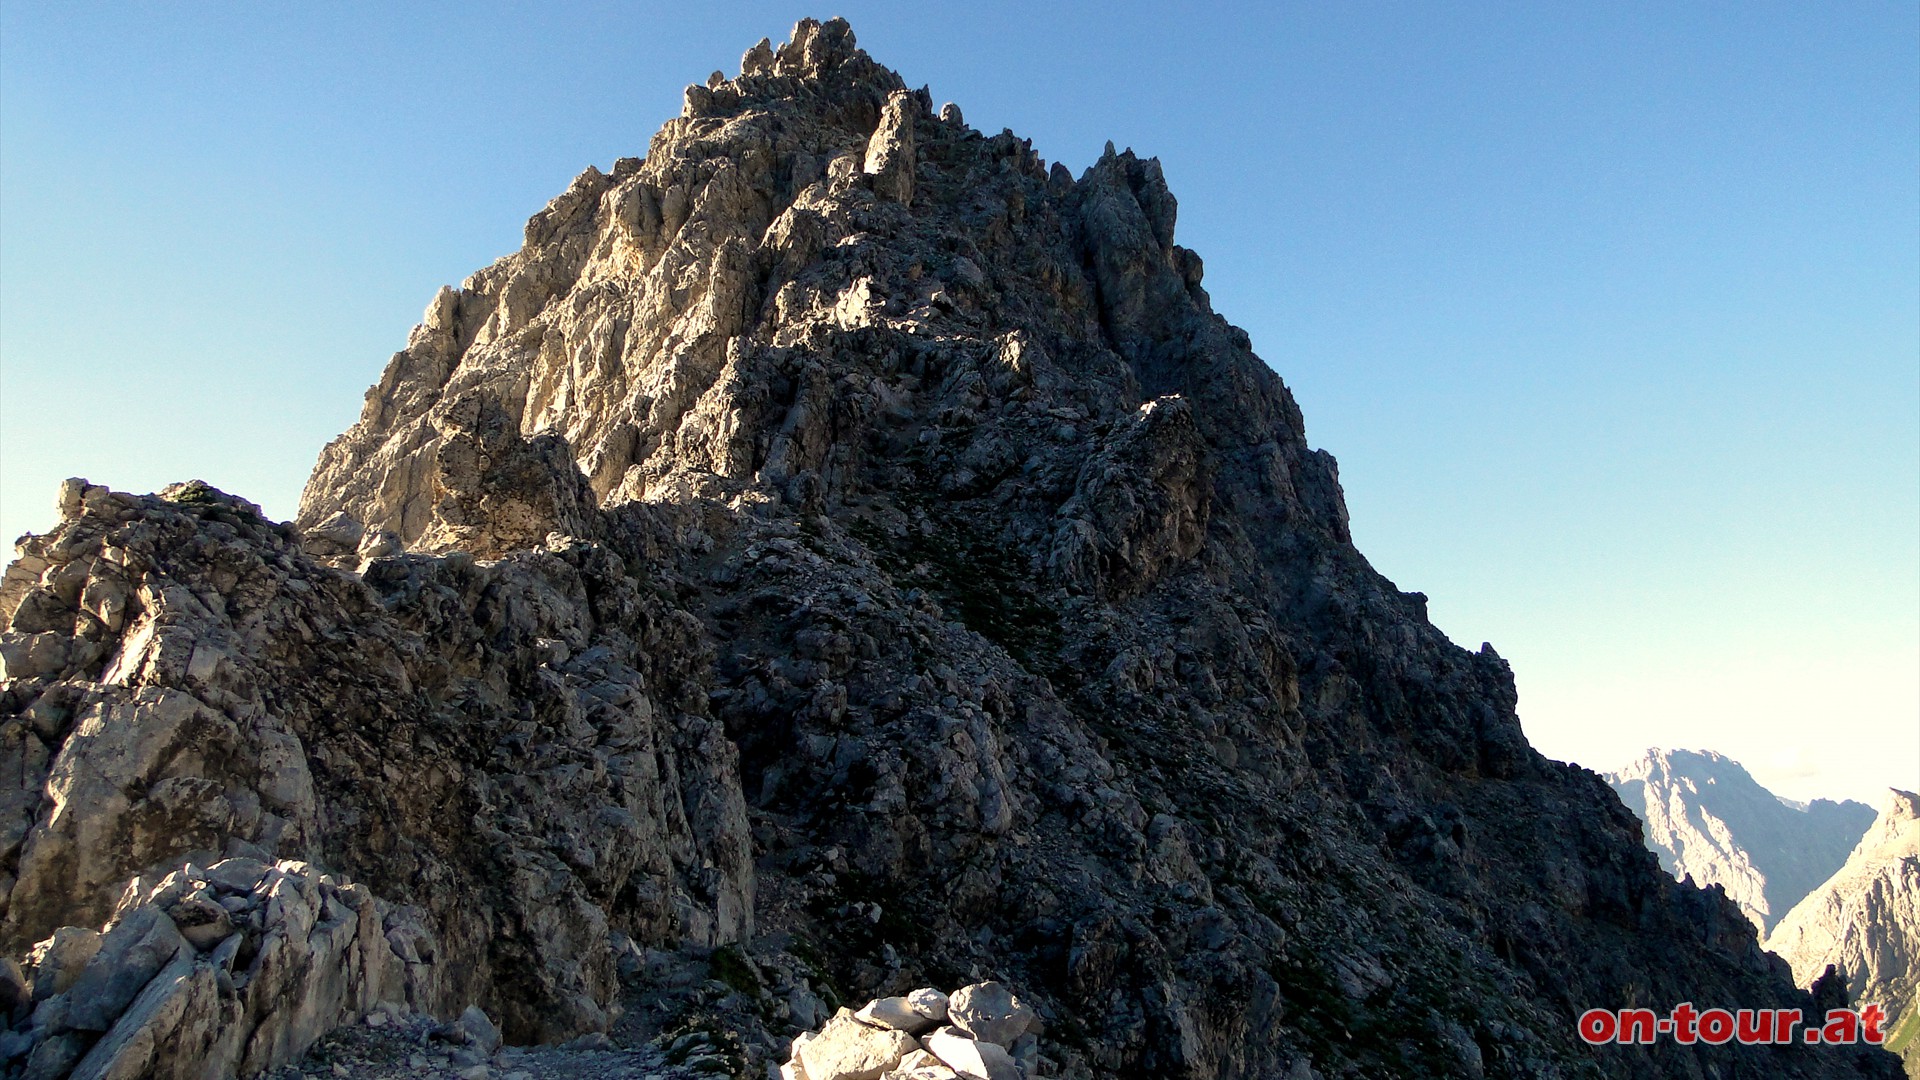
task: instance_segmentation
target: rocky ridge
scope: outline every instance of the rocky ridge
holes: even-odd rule
[[[1878,819],[1854,848],[1842,869],[1793,908],[1766,937],[1766,947],[1788,961],[1801,984],[1810,985],[1832,968],[1844,979],[1851,1001],[1880,1003],[1888,1012],[1889,1048],[1901,1054],[1909,1077],[1920,1078],[1920,795],[1892,789],[1880,810]]]
[[[516,1045],[724,1028],[735,1075],[760,1075],[841,1002],[989,980],[1017,986],[1050,1039],[1028,1076],[1893,1077],[1891,1056],[1836,1048],[1584,1047],[1572,1020],[1591,1005],[1812,1006],[1723,893],[1676,884],[1641,846],[1639,825],[1595,774],[1541,759],[1521,734],[1511,673],[1492,649],[1458,650],[1352,547],[1333,459],[1309,447],[1291,394],[1207,300],[1199,256],[1173,243],[1176,206],[1155,161],[1110,151],[1077,179],[1010,133],[986,137],[859,51],[844,21],[807,22],[688,92],[645,156],[590,170],[528,224],[524,248],[440,295],[368,397],[361,420],[323,453],[292,526],[198,483],[138,497],[70,481],[53,531],[24,538],[0,588],[0,945],[9,957],[7,1075],[206,1075],[202,1046],[241,1047],[218,1067],[246,1073],[296,1059],[319,1030],[384,1015],[452,1020],[474,1005]],[[364,959],[338,993],[265,977],[303,931]],[[53,1023],[73,969],[138,992],[85,1027]],[[144,925],[166,962],[106,948]],[[209,875],[268,867],[243,894]]]
[[[1645,825],[1647,842],[1670,874],[1702,884],[1719,884],[1763,934],[1773,929],[1794,905],[1829,879],[1845,862],[1849,851],[1874,822],[1874,809],[1860,802],[1817,799],[1803,806],[1787,803],[1757,783],[1738,762],[1712,751],[1653,749],[1618,772],[1604,774],[1608,782]]]

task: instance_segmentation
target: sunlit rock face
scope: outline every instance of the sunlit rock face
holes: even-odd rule
[[[1849,852],[1874,821],[1874,809],[1860,802],[1819,800],[1803,805],[1785,802],[1758,784],[1738,762],[1711,751],[1654,750],[1607,778],[1627,806],[1645,822],[1647,843],[1670,873],[1702,885],[1719,884],[1763,934],[1773,928],[1792,907],[1841,868]]]
[[[1844,979],[1852,1003],[1879,1003],[1889,1012],[1887,1031],[1897,1039],[1909,1076],[1920,1076],[1920,987],[1920,795],[1891,789],[1881,804],[1878,817],[1833,877],[1798,903],[1768,935],[1765,946],[1790,962],[1797,982],[1809,986],[1832,966]]]
[[[1680,886],[1641,847],[1639,825],[1597,775],[1541,759],[1521,733],[1511,672],[1491,648],[1459,650],[1352,548],[1333,459],[1309,447],[1293,396],[1207,300],[1199,256],[1174,244],[1176,207],[1155,161],[1111,151],[1076,178],[1009,132],[987,137],[867,57],[837,19],[748,51],[739,76],[696,85],[644,155],[586,172],[529,224],[524,249],[437,296],[351,429],[324,451],[291,527],[199,484],[139,498],[72,483],[59,527],[27,542],[5,581],[3,945],[19,960],[7,1052],[110,1064],[134,1046],[155,1076],[213,1060],[241,1071],[296,1056],[316,1029],[386,1003],[450,1018],[477,1004],[514,1042],[725,1027],[732,1067],[760,1076],[845,1003],[992,981],[1033,1011],[1034,1054],[1014,1067],[1054,1076],[1896,1076],[1893,1058],[1837,1049],[1586,1048],[1573,1020],[1592,1005],[1811,1006],[1724,896]],[[151,946],[74,959],[90,939],[70,932],[58,955],[128,983],[182,964],[195,996],[62,1027],[35,1021],[59,928],[121,925],[145,911]],[[266,979],[260,956],[293,954],[360,958],[341,980]],[[234,892],[206,878],[245,858],[281,876]]]

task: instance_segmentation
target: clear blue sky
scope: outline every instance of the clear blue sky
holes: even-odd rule
[[[1920,7],[1913,4],[1296,4],[1180,9],[1170,5],[839,5],[867,49],[990,132],[1007,125],[1077,172],[1110,140],[1160,158],[1181,205],[1179,239],[1205,256],[1212,297],[1301,398],[1312,441],[1339,457],[1360,547],[1403,588],[1428,592],[1436,622],[1463,645],[1490,639],[1518,668],[1523,721],[1544,751],[1605,769],[1651,744],[1721,749],[1787,795],[1873,795],[1878,786],[1920,787]],[[288,517],[319,446],[355,419],[363,393],[436,290],[517,247],[523,221],[583,168],[639,152],[691,83],[818,10],[776,5],[33,4],[0,5],[0,532],[45,529],[57,480],[72,474],[136,491],[199,476]]]

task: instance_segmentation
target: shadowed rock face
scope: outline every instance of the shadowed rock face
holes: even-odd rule
[[[1639,825],[1594,773],[1542,760],[1521,734],[1510,669],[1491,649],[1458,650],[1352,548],[1333,459],[1308,447],[1292,395],[1208,303],[1198,256],[1173,244],[1176,205],[1154,161],[1109,152],[1077,179],[1009,133],[986,138],[870,60],[837,19],[748,52],[740,78],[695,86],[644,157],[589,171],[528,224],[526,247],[437,298],[348,431],[324,451],[292,528],[199,485],[140,499],[71,484],[59,528],[26,542],[6,581],[5,945],[17,954],[64,923],[101,925],[129,878],[224,854],[313,861],[358,883],[369,911],[408,914],[398,937],[415,1006],[452,1013],[471,1000],[503,1018],[509,1039],[556,1038],[607,1023],[626,941],[713,960],[751,1005],[732,1014],[752,1069],[786,1058],[788,1038],[827,1015],[820,1004],[993,979],[1031,1006],[1047,1032],[1048,1069],[1067,1076],[1700,1076],[1895,1075],[1885,1054],[1669,1047],[1594,1052],[1577,1041],[1573,1019],[1593,1004],[1810,1006],[1724,895],[1679,886],[1640,845]],[[235,978],[235,1025],[274,1010]],[[629,989],[671,1013],[648,960]],[[112,775],[91,767],[104,731],[116,734]],[[101,792],[78,812],[62,784]]]
[[[1828,879],[1846,860],[1847,854],[1874,821],[1874,810],[1861,802],[1817,800],[1803,807],[1786,803],[1758,784],[1739,763],[1711,751],[1652,750],[1631,765],[1606,777],[1628,807],[1645,822],[1648,846],[1660,857],[1661,865],[1677,878],[1691,877],[1697,884],[1719,884],[1762,933],[1771,930],[1793,906]]]
[[[1800,985],[1811,985],[1833,965],[1845,980],[1850,1001],[1879,1003],[1889,1011],[1888,1031],[1901,1039],[1900,1050],[1910,1076],[1920,1076],[1920,795],[1892,789],[1881,805],[1878,817],[1834,876],[1799,902],[1768,935],[1765,946],[1789,962]]]

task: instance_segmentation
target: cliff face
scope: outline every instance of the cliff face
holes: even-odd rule
[[[1901,1052],[1909,1077],[1920,1077],[1920,795],[1890,790],[1879,816],[1832,878],[1797,904],[1768,935],[1765,946],[1791,963],[1797,981],[1808,986],[1832,965],[1844,976],[1851,1001],[1881,1003],[1889,1012],[1890,1048]]]
[[[1677,878],[1691,877],[1697,884],[1718,884],[1763,934],[1773,928],[1792,907],[1840,869],[1849,852],[1874,821],[1874,810],[1861,802],[1816,800],[1803,807],[1787,804],[1757,783],[1739,763],[1712,751],[1652,750],[1625,768],[1605,776],[1627,806],[1645,823],[1647,844],[1660,858],[1661,865]]]
[[[739,77],[696,86],[642,159],[588,172],[529,223],[525,248],[440,295],[368,398],[361,420],[321,455],[294,528],[197,484],[141,498],[70,483],[56,530],[26,540],[6,580],[4,946],[17,958],[64,924],[116,926],[94,959],[36,946],[15,999],[8,1053],[165,1075],[267,1066],[381,1000],[445,1014],[477,1001],[521,1041],[603,1028],[624,1001],[652,1030],[724,1015],[745,1070],[760,1070],[833,1001],[997,978],[1031,1004],[1047,1030],[1045,1073],[1069,1076],[1891,1076],[1892,1058],[1838,1049],[1585,1048],[1573,1020],[1591,1005],[1810,1006],[1724,896],[1677,885],[1641,846],[1639,825],[1594,773],[1542,760],[1521,734],[1510,670],[1492,650],[1460,651],[1351,547],[1333,459],[1308,447],[1292,395],[1208,303],[1199,257],[1173,243],[1176,207],[1155,162],[1110,152],[1077,179],[1007,132],[987,138],[868,58],[837,19],[748,52]],[[119,1009],[74,1012],[59,960],[146,989]],[[718,984],[665,980],[675,958],[711,958]]]

